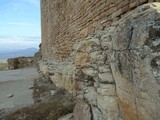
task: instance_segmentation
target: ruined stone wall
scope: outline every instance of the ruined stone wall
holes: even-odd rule
[[[34,65],[34,58],[32,57],[18,57],[16,58],[10,58],[7,60],[8,64],[8,69],[12,70],[13,69],[23,68],[28,67],[33,67]]]
[[[75,44],[77,40],[78,41],[87,36],[103,29],[107,27],[113,22],[118,20],[119,19],[127,12],[142,4],[149,2],[148,0],[41,0],[42,26],[42,53],[44,58],[52,59],[55,58],[66,58],[73,50],[73,44]]]
[[[160,110],[160,32],[160,3],[157,2],[139,5],[150,1],[145,0],[141,1],[133,0],[135,1],[122,0],[111,1],[109,0],[41,0],[42,10],[42,55],[44,59],[39,63],[40,71],[48,77],[49,77],[55,86],[60,88],[64,88],[70,92],[78,99],[73,112],[74,120],[159,120],[160,116],[159,112]]]

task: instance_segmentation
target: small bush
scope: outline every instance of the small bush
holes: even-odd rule
[[[6,62],[0,62],[0,71],[5,70],[9,69],[8,68],[8,63]]]

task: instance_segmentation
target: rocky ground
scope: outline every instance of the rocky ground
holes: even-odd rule
[[[35,103],[32,97],[32,93],[33,83],[34,78],[38,77],[38,73],[36,72],[36,68],[27,68],[25,69],[11,70],[5,71],[1,71],[0,74],[0,104],[1,114],[3,114],[5,109],[6,110],[13,109],[28,105]]]
[[[26,69],[22,69],[6,71],[0,72],[0,77],[1,75],[0,82],[0,120],[56,120],[62,116],[72,112],[73,111],[74,103],[73,97],[66,91],[64,89],[56,88],[47,77],[45,77],[42,75],[37,73],[35,68],[24,68]]]

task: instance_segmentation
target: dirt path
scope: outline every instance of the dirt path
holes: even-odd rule
[[[20,107],[33,104],[34,100],[33,102],[32,93],[33,81],[34,78],[38,77],[38,72],[37,74],[36,68],[26,68],[24,69],[12,70],[4,71],[0,71],[0,109],[13,108]],[[13,97],[9,97],[9,95],[13,95]]]

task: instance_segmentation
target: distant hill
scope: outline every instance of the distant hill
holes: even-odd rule
[[[27,48],[29,49],[24,49],[20,50],[16,51],[18,50],[14,51],[8,52],[0,52],[0,57],[1,61],[3,59],[13,58],[15,57],[26,56],[34,56],[35,53],[38,52],[38,49],[34,48]]]

